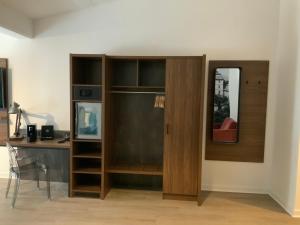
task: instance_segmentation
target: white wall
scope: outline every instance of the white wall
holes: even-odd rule
[[[0,56],[9,58],[12,72],[13,98],[28,112],[36,114],[47,113],[54,117],[57,129],[69,129],[69,53],[100,53],[130,55],[199,55],[206,53],[209,59],[235,59],[272,60],[276,43],[279,0],[146,0],[111,0],[92,8],[69,14],[40,20],[35,22],[35,38],[24,40],[9,40],[5,39],[0,41]],[[272,108],[276,100],[274,95],[275,91],[273,73],[271,69],[270,77],[268,122],[267,129],[265,163],[243,163],[208,161],[203,162],[203,185],[206,189],[248,192],[265,192],[268,188],[268,175],[271,159],[272,123]],[[7,159],[0,157],[0,162]]]
[[[295,146],[297,150],[298,154],[297,161],[296,171],[297,169],[296,184],[296,194],[294,211],[294,215],[298,217],[300,217],[300,126],[299,128],[300,120],[299,116],[300,114],[300,63],[300,2],[298,1],[297,0],[296,11],[296,19],[295,17],[296,24],[296,36],[297,38],[295,47],[297,50],[296,63],[297,61],[296,75],[297,73],[296,93],[297,99],[296,103],[296,107],[294,116],[295,122],[296,131],[295,138]]]
[[[11,37],[0,33],[0,58],[11,58],[12,56],[12,51],[15,41],[17,41],[17,39]],[[8,158],[8,154],[5,147],[0,147],[0,178],[9,176],[8,175],[8,171],[9,165]],[[9,95],[10,97],[10,92]]]
[[[299,42],[300,38],[299,33],[299,19],[298,14],[300,13],[298,0],[291,0],[289,1],[281,1],[280,6],[279,36],[276,56],[277,72],[276,74],[277,78],[277,94],[273,97],[276,99],[275,116],[274,122],[276,126],[274,134],[273,159],[272,169],[271,192],[273,197],[279,201],[284,208],[291,214],[295,213],[296,180],[297,174],[298,151],[299,147],[300,121],[299,114],[300,116],[300,93],[299,54]]]

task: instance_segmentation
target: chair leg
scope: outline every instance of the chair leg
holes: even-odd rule
[[[17,197],[18,193],[20,184],[20,177],[21,176],[17,175],[15,183],[14,191],[14,195],[12,201],[12,208],[16,207],[15,206],[15,204]]]
[[[8,181],[6,192],[5,198],[9,197],[8,196],[8,195],[10,188],[12,176],[12,174],[13,173],[9,172],[9,176]]]
[[[46,169],[46,173],[44,174],[46,174],[47,186],[47,191],[48,199],[51,200],[51,196],[50,185],[50,178],[49,169]]]

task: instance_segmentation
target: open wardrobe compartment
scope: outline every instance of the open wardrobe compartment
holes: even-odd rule
[[[200,200],[201,182],[201,156],[203,117],[205,56],[179,57],[119,56],[108,56],[104,55],[99,62],[98,72],[102,97],[102,115],[101,119],[102,129],[99,147],[101,151],[101,164],[92,164],[101,168],[100,197],[104,198],[111,188],[130,188],[162,191],[164,198],[191,200]],[[84,149],[78,150],[78,143],[72,150],[83,153]],[[83,55],[84,58],[89,57],[93,58],[93,55]],[[91,71],[94,69],[85,67],[85,71]],[[89,165],[82,162],[77,162],[78,165]],[[91,81],[95,78],[85,78]]]

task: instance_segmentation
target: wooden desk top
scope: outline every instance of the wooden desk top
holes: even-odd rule
[[[45,141],[38,140],[34,142],[27,142],[26,138],[22,139],[24,140],[19,141],[13,140],[15,141],[9,140],[8,142],[14,147],[20,147],[37,148],[45,148],[62,149],[70,149],[70,143],[69,141],[62,143],[58,143],[56,142],[60,139],[49,140],[45,140]]]

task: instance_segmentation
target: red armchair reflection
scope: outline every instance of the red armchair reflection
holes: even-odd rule
[[[213,134],[213,140],[217,142],[237,142],[237,122],[231,118],[225,118],[222,124],[218,124],[214,125]]]

